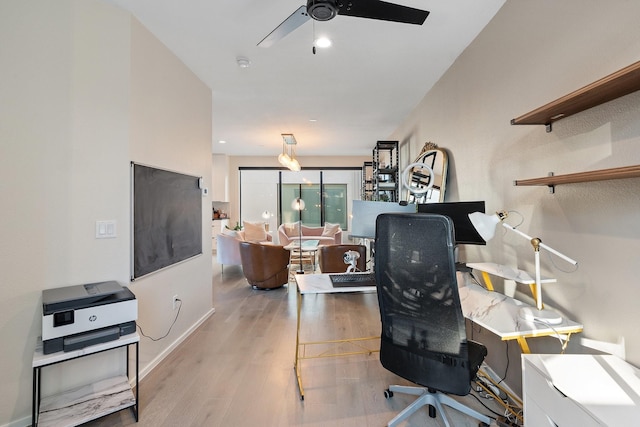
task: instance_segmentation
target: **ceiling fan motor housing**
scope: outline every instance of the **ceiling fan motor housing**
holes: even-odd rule
[[[422,25],[429,14],[428,11],[418,9],[381,0],[307,0],[305,5],[301,6],[261,41],[258,46],[267,47],[286,36],[311,18],[318,21],[328,21],[339,15],[409,24]],[[313,48],[315,54],[315,44]]]
[[[334,18],[338,14],[338,10],[337,1],[331,0],[308,0],[307,5],[307,13],[314,19],[320,21],[327,21]]]

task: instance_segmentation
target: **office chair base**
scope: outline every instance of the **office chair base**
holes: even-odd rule
[[[470,416],[487,425],[491,422],[490,418],[461,403],[447,395],[440,392],[430,392],[427,388],[407,386],[392,385],[385,392],[385,397],[390,398],[396,392],[418,396],[418,399],[409,405],[387,424],[388,427],[394,427],[403,421],[422,407],[430,404],[429,413],[431,417],[436,417],[431,407],[434,407],[441,416],[446,427],[451,427],[452,425],[443,409],[443,404],[451,408]]]

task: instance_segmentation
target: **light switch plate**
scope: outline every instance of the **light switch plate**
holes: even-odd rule
[[[113,238],[117,237],[117,229],[115,220],[100,220],[96,222],[95,235],[96,239]]]

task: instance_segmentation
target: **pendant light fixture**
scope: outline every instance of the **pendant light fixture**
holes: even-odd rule
[[[295,156],[295,146],[298,144],[293,134],[281,134],[283,141],[283,149],[282,153],[278,155],[278,160],[281,165],[293,171],[300,171],[301,167],[298,161]]]

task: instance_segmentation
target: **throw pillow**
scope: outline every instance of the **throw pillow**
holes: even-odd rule
[[[284,228],[285,233],[287,237],[298,237],[299,235],[300,230],[299,229],[300,225],[299,221],[294,223],[285,223]]]
[[[252,242],[259,242],[267,240],[267,235],[264,222],[255,222],[243,221],[243,225],[245,237],[245,241]]]
[[[334,224],[325,222],[324,228],[322,233],[322,237],[333,237],[340,229],[340,224]]]

